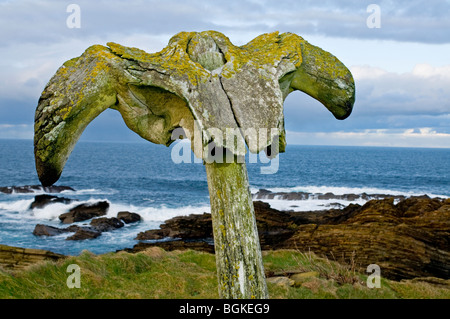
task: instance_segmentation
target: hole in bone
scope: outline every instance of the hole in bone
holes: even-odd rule
[[[266,155],[269,159],[272,155],[272,149],[270,144],[269,146],[267,146],[264,150],[266,154]]]

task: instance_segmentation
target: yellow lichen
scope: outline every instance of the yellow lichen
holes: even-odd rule
[[[224,225],[220,225],[219,227],[221,231],[223,236],[225,237],[226,236],[226,232],[225,227]]]
[[[276,66],[282,59],[287,58],[298,68],[302,61],[300,45],[305,42],[302,38],[294,34],[288,33],[280,34],[276,32],[261,35],[245,45],[240,47],[233,45],[229,39],[221,33],[214,31],[206,31],[199,34],[202,36],[210,36],[220,46],[226,61],[229,62],[223,69],[221,75],[226,78],[230,78],[243,68],[250,63],[260,69],[264,69],[268,66]],[[195,36],[199,33],[195,32],[181,32],[170,39],[168,46],[159,52],[151,54],[137,48],[127,47],[111,42],[107,43],[113,53],[123,58],[132,60],[143,63],[148,63],[177,77],[187,79],[194,86],[207,81],[211,75],[209,71],[205,69],[199,64],[191,60],[187,50],[188,45],[195,46],[196,43]],[[262,75],[265,80],[270,80],[270,75]]]

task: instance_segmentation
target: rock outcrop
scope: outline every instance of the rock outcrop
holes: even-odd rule
[[[73,225],[66,228],[57,228],[57,227],[40,224],[36,224],[34,231],[33,229],[33,235],[38,236],[55,236],[66,233],[71,232],[75,232],[78,230],[79,226]]]
[[[337,261],[356,264],[363,272],[369,264],[378,264],[384,277],[396,280],[428,276],[444,278],[450,278],[450,199],[433,199],[426,197],[411,197],[394,204],[394,199],[372,200],[362,206],[353,204],[342,209],[308,212],[281,212],[271,208],[268,204],[261,202],[254,203],[260,242],[262,250],[279,249],[295,249],[306,252],[310,251]],[[208,214],[172,218],[162,225],[160,230],[148,231],[138,235],[138,239],[159,239],[165,237],[173,237],[181,240],[151,244],[166,248],[172,245],[178,249],[182,246],[196,249],[191,240],[210,240],[212,228]],[[140,249],[148,243],[140,243],[135,247]],[[197,245],[203,249],[205,242]]]
[[[64,255],[58,254],[48,251],[37,249],[32,249],[0,245],[0,266],[6,269],[15,270],[19,270],[36,263],[44,261],[56,261],[65,257]]]
[[[109,208],[109,202],[103,201],[90,205],[86,204],[82,204],[75,207],[69,210],[69,212],[60,215],[59,218],[64,224],[70,224],[76,222],[87,220],[92,218],[101,216],[106,215]]]
[[[8,194],[17,193],[34,193],[38,192],[53,193],[60,193],[60,192],[69,190],[71,191],[75,191],[74,189],[68,186],[48,186],[44,187],[40,185],[26,185],[24,186],[14,186],[0,187],[0,192]]]
[[[141,218],[139,214],[126,212],[126,214],[122,214],[118,213],[118,218],[113,217],[109,218],[103,217],[92,219],[89,226],[72,225],[65,228],[60,228],[41,224],[37,224],[33,232],[34,236],[54,236],[69,233],[75,233],[65,239],[68,240],[76,240],[93,239],[99,237],[104,232],[111,231],[123,227],[124,223],[119,217],[120,216],[125,218],[130,223],[139,221]]]
[[[347,194],[335,194],[330,192],[326,193],[293,192],[274,192],[264,189],[260,189],[252,195],[253,200],[276,199],[283,200],[307,200],[311,199],[320,200],[344,200],[349,201],[362,200],[366,201],[374,199],[382,199],[393,198],[396,200],[402,200],[406,198],[405,196],[401,195],[397,195],[395,196],[387,194],[366,194],[368,193],[355,194],[351,193]]]
[[[122,211],[117,214],[117,218],[124,222],[126,224],[134,223],[137,222],[141,221],[141,216],[138,214],[131,212],[126,211]]]
[[[52,226],[37,224],[33,232],[33,235],[38,236],[55,236],[68,233],[74,233],[74,235],[67,237],[66,240],[78,240],[91,239],[96,238],[101,235],[101,231],[94,227],[84,226],[72,225],[66,228],[59,228]]]
[[[101,232],[95,229],[87,227],[78,227],[75,233],[72,235],[66,238],[66,240],[79,240],[94,239],[100,236]]]
[[[169,241],[163,241],[150,243],[148,242],[140,242],[130,249],[124,249],[124,251],[133,252],[133,253],[143,251],[151,247],[158,247],[162,248],[167,251],[192,249],[195,250],[210,253],[214,253],[214,246],[212,242],[200,240],[173,240]]]
[[[393,279],[404,279],[431,276],[445,278],[450,278],[450,200],[408,198],[395,206],[392,199],[370,201],[358,209],[351,209],[339,220],[334,216],[327,222],[324,218],[322,223],[299,224],[292,236],[279,245],[280,248],[307,250],[332,258],[348,262],[352,260],[363,269],[370,264],[378,264],[381,268],[383,276]]]
[[[34,209],[36,208],[41,209],[50,204],[59,203],[68,204],[74,201],[68,198],[67,198],[55,196],[44,194],[40,195],[35,196],[35,200],[31,203],[30,208],[30,209]]]
[[[173,238],[194,239],[211,238],[213,237],[211,215],[205,212],[203,215],[192,214],[188,216],[178,216],[168,220],[160,226],[160,229],[150,230],[142,232],[137,235],[136,239],[141,240],[156,240],[169,237]]]
[[[111,218],[101,217],[103,218],[98,218],[91,220],[90,225],[96,230],[100,232],[110,231],[116,229],[120,228],[124,226],[124,223],[117,218],[113,217]]]
[[[141,215],[131,212],[118,212],[117,217],[108,218],[104,217],[93,219],[92,218],[106,215],[109,208],[109,203],[105,201],[101,201],[93,204],[81,204],[71,209],[66,213],[60,215],[59,218],[63,224],[70,224],[76,222],[85,221],[91,219],[90,226],[84,226],[74,225],[64,228],[60,228],[41,224],[37,224],[33,232],[34,236],[54,236],[67,233],[75,233],[74,235],[67,237],[67,240],[75,240],[92,239],[100,236],[102,232],[109,231],[123,227],[125,222],[127,224],[137,222],[141,220]],[[67,198],[54,196],[45,194],[35,196],[35,201],[30,205],[30,209],[38,208],[43,209],[48,205],[56,203],[70,204],[75,200]]]

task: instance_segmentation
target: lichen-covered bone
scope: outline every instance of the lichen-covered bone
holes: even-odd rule
[[[248,178],[245,164],[238,160],[245,152],[245,147],[237,147],[235,139],[222,138],[232,131],[241,141],[246,140],[250,152],[259,152],[275,143],[280,146],[271,148],[271,157],[284,150],[284,130],[283,101],[291,91],[300,90],[319,100],[339,119],[347,118],[353,107],[355,90],[353,79],[347,68],[332,55],[308,43],[297,35],[273,33],[261,35],[246,45],[239,47],[233,45],[228,38],[216,31],[178,33],[161,52],[149,54],[141,50],[110,43],[106,47],[97,45],[89,48],[80,57],[67,61],[49,82],[40,98],[35,117],[35,155],[38,177],[45,187],[57,181],[76,142],[87,125],[106,108],[118,109],[129,128],[151,142],[168,145],[172,142],[172,132],[181,127],[192,134],[185,133],[191,139],[195,154],[204,159],[210,196],[220,297],[226,298],[267,298],[268,294]],[[212,143],[220,150],[224,149],[231,154],[232,162],[214,162],[202,149]],[[201,148],[197,147],[195,131],[201,131]],[[274,136],[266,134],[274,129],[279,132]]]
[[[294,34],[277,32],[261,35],[242,47],[234,46],[227,37],[217,31],[200,32],[182,32],[174,36],[162,51],[150,54],[139,49],[126,47],[113,43],[108,43],[108,47],[97,45],[90,47],[79,57],[68,61],[61,66],[47,85],[40,98],[35,117],[35,155],[38,174],[43,185],[51,185],[59,178],[66,161],[82,132],[89,123],[105,109],[112,108],[118,110],[129,128],[151,142],[168,145],[172,142],[171,131],[180,126],[193,133],[194,121],[202,133],[203,145],[213,141],[217,147],[227,148],[237,155],[243,155],[241,150],[229,141],[209,134],[209,128],[219,129],[225,133],[227,129],[237,130],[246,141],[251,152],[258,152],[275,142],[270,137],[266,140],[258,139],[258,143],[250,143],[249,132],[258,134],[259,130],[277,128],[279,132],[279,150],[284,151],[284,130],[283,101],[292,90],[301,90],[323,103],[337,118],[342,119],[350,114],[354,100],[354,83],[350,72],[338,59]],[[194,151],[198,157],[204,157],[201,148]]]

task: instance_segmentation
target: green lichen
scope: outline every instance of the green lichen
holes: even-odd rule
[[[201,82],[205,83],[208,79],[210,73],[198,64],[192,61],[186,51],[186,49],[190,39],[197,33],[194,32],[182,32],[173,37],[170,41],[168,46],[158,53],[150,54],[142,50],[135,48],[130,48],[111,42],[106,44],[111,48],[112,52],[123,58],[154,66],[176,77],[186,79],[195,87]]]
[[[170,39],[168,46],[161,51],[151,54],[137,48],[126,47],[112,42],[107,43],[113,53],[123,58],[150,64],[177,76],[187,78],[191,84],[195,86],[201,82],[205,83],[210,75],[208,71],[215,70],[227,62],[226,66],[220,75],[228,79],[241,70],[248,64],[255,66],[262,70],[270,66],[277,65],[282,59],[288,59],[297,67],[301,64],[302,60],[300,45],[305,42],[302,37],[289,33],[280,34],[276,32],[261,35],[242,47],[234,46],[227,37],[217,31],[206,31],[201,33],[193,32],[181,32]],[[199,60],[193,60],[187,51],[189,46],[195,47],[203,36],[214,39],[223,55],[216,52],[208,52],[201,56]],[[267,73],[266,80],[271,78]]]
[[[332,112],[335,117],[339,119],[344,119],[349,115],[352,109],[355,98],[355,87],[353,78],[351,74],[344,64],[331,54],[321,49],[306,42],[301,45],[304,61],[293,74],[281,79],[285,89],[290,76],[290,81],[289,88],[299,90],[311,96],[319,101]]]

